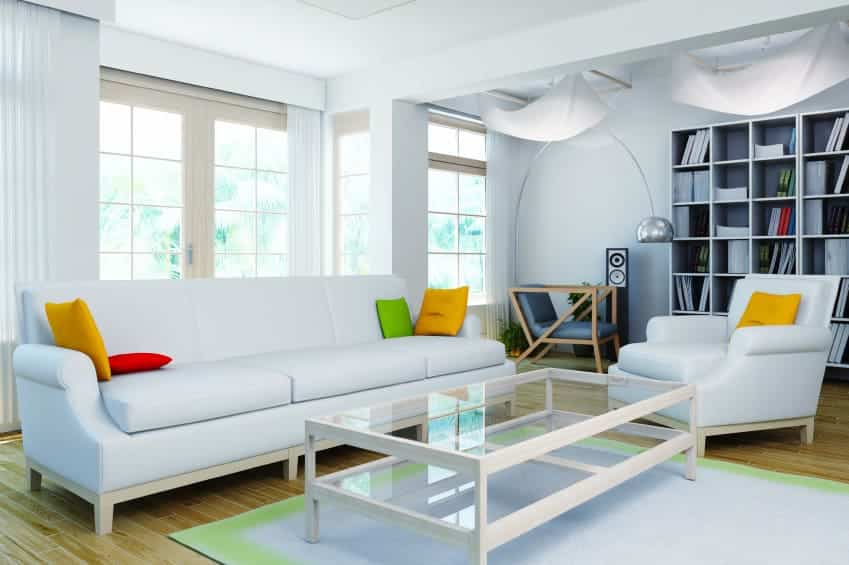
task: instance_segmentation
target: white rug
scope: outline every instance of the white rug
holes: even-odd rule
[[[598,497],[490,553],[488,563],[501,565],[530,564],[592,565],[596,564],[707,565],[844,565],[849,563],[849,485],[764,471],[748,467],[701,459],[696,482],[683,479],[683,459],[679,457]],[[323,504],[321,511],[321,542],[315,545],[303,541],[303,499],[299,496],[228,519],[176,533],[171,538],[219,562],[231,564],[384,564],[425,565],[466,563],[466,553],[403,529],[384,524]],[[569,484],[581,477],[576,473],[533,463],[496,474],[489,482],[490,521]],[[603,440],[592,440],[568,449],[568,457],[596,464],[612,464],[638,449],[624,444]],[[404,481],[427,481],[428,469],[418,464],[367,479],[372,486],[383,482],[396,491],[403,490]]]

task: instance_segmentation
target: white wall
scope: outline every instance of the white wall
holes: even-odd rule
[[[323,110],[325,106],[325,81],[281,69],[151,37],[112,26],[104,25],[101,31],[101,65],[108,67],[274,101],[292,104],[308,108]]]
[[[595,132],[567,141],[553,144],[539,162],[529,181],[520,221],[520,277],[523,282],[567,283],[604,281],[604,248],[619,246],[630,249],[630,340],[644,340],[646,323],[651,316],[668,313],[668,270],[669,246],[665,244],[638,244],[635,239],[635,228],[640,219],[649,214],[648,201],[638,173],[624,151],[604,134]],[[634,152],[645,170],[659,214],[669,216],[670,129],[746,118],[708,111],[674,103],[665,96],[664,81],[667,77],[663,63],[647,63],[634,68],[634,90],[620,92],[606,98],[614,108],[604,124],[616,132]],[[829,108],[849,107],[849,83],[844,83],[779,114],[785,114]]]

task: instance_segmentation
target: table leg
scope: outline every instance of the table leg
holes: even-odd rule
[[[304,448],[305,452],[305,536],[307,542],[316,544],[319,540],[319,501],[313,496],[312,489],[316,476],[316,444],[315,436],[311,435],[308,427],[306,435]]]
[[[486,565],[487,561],[487,553],[486,532],[488,519],[487,516],[487,476],[484,470],[479,467],[475,483],[475,533],[470,550],[470,557],[469,561],[471,565]]]
[[[695,394],[690,400],[689,413],[689,431],[692,436],[694,442],[694,446],[687,450],[686,478],[690,480],[696,480],[697,448],[699,441],[698,437],[697,416],[697,402]]]

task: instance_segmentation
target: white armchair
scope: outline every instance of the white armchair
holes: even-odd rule
[[[639,376],[697,385],[698,453],[704,455],[706,436],[777,428],[800,427],[802,442],[813,442],[814,423],[826,362],[832,339],[829,324],[840,278],[828,276],[795,276],[749,275],[737,282],[727,316],[665,316],[652,318],[647,325],[647,342],[627,345],[621,349],[618,363],[609,368],[610,375]],[[794,325],[736,328],[754,290],[778,294],[801,293],[802,298]],[[677,427],[688,427],[689,413],[686,406],[677,406],[655,415],[655,421]],[[608,394],[611,407],[640,400],[640,394],[628,387],[610,386]]]

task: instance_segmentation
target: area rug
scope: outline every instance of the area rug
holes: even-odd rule
[[[842,565],[849,562],[849,485],[818,479],[782,474],[701,458],[695,483],[683,478],[683,458],[679,456],[568,512],[488,554],[490,565],[537,564],[587,565],[621,563],[661,565],[700,564]],[[303,541],[303,497],[295,497],[224,520],[174,533],[170,538],[214,560],[228,564],[404,565],[467,564],[465,552],[395,526],[380,523],[325,504],[321,508],[321,543],[309,544]],[[489,480],[489,517],[491,521],[586,476],[535,462],[497,473]],[[353,479],[350,488],[406,493],[410,484],[426,484],[435,477],[433,467],[411,464]],[[611,465],[641,450],[629,444],[594,438],[560,451],[561,455],[597,465]],[[458,522],[470,508],[442,518]],[[454,495],[465,496],[470,507],[473,488]]]

